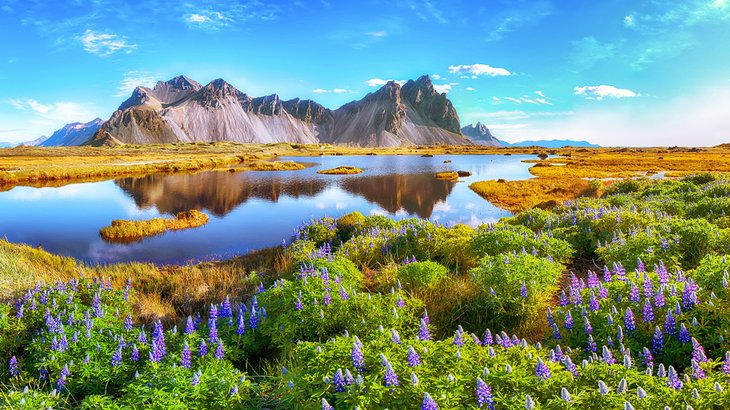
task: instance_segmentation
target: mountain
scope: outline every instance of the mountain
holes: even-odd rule
[[[158,82],[153,88],[137,87],[132,94],[85,144],[94,145],[162,143],[208,141],[229,141],[245,143],[268,143],[281,142],[304,143],[327,143],[363,146],[385,146],[443,144],[470,144],[468,140],[460,135],[458,115],[446,95],[435,91],[429,77],[425,76],[401,86],[394,82],[390,82],[377,91],[332,111],[313,101],[296,99],[282,101],[277,94],[254,98],[240,91],[220,78],[204,86],[184,76],[179,76],[165,82]]]
[[[475,143],[475,144],[489,146],[500,147],[504,146],[504,143],[493,136],[488,128],[480,122],[475,125],[471,124],[461,128],[461,133]]]
[[[81,123],[77,122],[68,124],[53,133],[50,137],[40,144],[40,146],[48,147],[55,146],[72,146],[81,145],[87,141],[96,133],[103,123],[103,119],[98,118],[86,123]]]
[[[2,142],[0,142],[0,148],[10,148],[18,146],[38,146],[40,145],[48,139],[48,137],[43,136],[31,141],[27,141],[18,143]]]
[[[594,144],[587,141],[565,140],[532,140],[524,141],[513,143],[509,143],[499,140],[504,146],[521,147],[527,147],[534,146],[548,148],[559,148],[568,146],[572,147],[595,148],[599,148],[601,145]]]
[[[428,76],[421,76],[416,81],[410,80],[401,87],[398,83],[390,81],[377,91],[366,95],[363,99],[346,104],[333,112],[333,123],[330,134],[320,135],[321,141],[341,145],[375,146],[430,145],[469,145],[470,141],[461,135],[458,115],[445,93],[437,92]],[[325,132],[331,128],[323,127]]]

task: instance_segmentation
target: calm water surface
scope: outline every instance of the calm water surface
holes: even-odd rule
[[[41,246],[51,252],[75,257],[88,262],[148,261],[162,264],[225,258],[288,241],[296,227],[304,221],[323,216],[339,216],[356,210],[366,215],[381,214],[397,218],[418,217],[445,224],[458,223],[477,225],[511,215],[508,211],[497,208],[471,191],[467,186],[473,181],[502,178],[509,180],[530,178],[529,165],[520,161],[534,156],[524,155],[503,156],[489,155],[437,155],[433,157],[407,156],[341,156],[281,158],[311,164],[309,168],[300,171],[242,172],[211,171],[194,174],[158,175],[43,188],[17,187],[0,194],[0,235],[11,241]],[[129,244],[110,244],[99,238],[98,231],[115,219],[144,219],[168,215],[193,208],[208,213],[211,221],[203,227],[168,233]],[[365,169],[362,174],[351,176],[318,175],[316,171],[342,165],[354,165]],[[473,173],[459,182],[435,180],[433,173],[447,170],[463,170]]]

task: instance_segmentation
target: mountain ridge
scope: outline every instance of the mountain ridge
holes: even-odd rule
[[[304,143],[326,143],[361,146],[448,145],[470,145],[469,140],[461,135],[458,114],[444,93],[437,93],[428,75],[409,81],[402,86],[392,81],[359,100],[352,101],[333,111],[312,100],[283,100],[276,94],[253,98],[221,79],[214,80],[204,86],[184,76],[178,76],[164,82],[160,81],[153,88],[137,87],[91,138],[83,142],[89,145],[128,143],[138,144],[155,143],[227,141],[247,143],[272,143],[281,142]]]

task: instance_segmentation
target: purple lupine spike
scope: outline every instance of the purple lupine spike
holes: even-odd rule
[[[420,357],[416,352],[414,348],[410,345],[408,347],[407,358],[407,362],[409,367],[414,367],[421,364]]]
[[[543,381],[548,379],[551,377],[551,373],[549,367],[543,362],[541,358],[538,357],[537,362],[535,373],[539,381]]]
[[[562,338],[561,333],[560,335],[559,329],[557,325],[553,325],[553,339],[556,340],[561,340]]]
[[[209,317],[209,321],[216,321],[218,318],[219,317],[217,308],[216,307],[214,304],[211,304],[210,307]]]
[[[460,347],[464,345],[464,341],[461,333],[458,329],[455,333],[455,335],[452,344],[457,346]]]
[[[604,266],[603,281],[607,283],[612,281],[612,277],[610,269],[605,265]]]
[[[184,341],[183,349],[182,349],[181,353],[180,366],[186,368],[190,368],[191,366],[191,351],[187,341]]]
[[[325,293],[323,299],[324,304],[325,306],[329,306],[332,302],[332,299],[330,294],[329,289],[325,289]]]
[[[11,376],[11,377],[16,378],[18,377],[20,372],[18,362],[16,356],[12,356],[9,362],[9,372]]]
[[[589,335],[587,340],[587,344],[586,351],[589,354],[593,353],[597,351],[597,345],[592,336],[593,335]]]
[[[661,329],[657,326],[656,326],[652,341],[652,349],[653,353],[657,355],[661,354],[662,351],[664,347],[663,336]]]
[[[653,284],[651,280],[647,274],[645,272],[644,276],[643,287],[644,298],[652,298],[654,295]]]
[[[229,298],[229,296],[227,295],[221,307],[219,315],[222,318],[228,318],[232,317],[232,313],[231,306]]]
[[[354,367],[357,371],[362,372],[365,370],[364,360],[364,356],[359,343],[354,342],[351,352],[351,359]]]
[[[239,311],[238,319],[237,328],[236,332],[239,336],[244,334],[245,332],[245,321],[244,316],[242,311]]]
[[[660,287],[654,298],[654,303],[657,308],[661,308],[665,306],[665,299],[663,291],[663,287],[664,286]]]
[[[402,298],[400,293],[398,293],[396,304],[396,307],[400,308],[405,307],[405,303],[403,299]]]
[[[488,327],[485,331],[483,339],[483,345],[488,346],[494,344],[494,339],[492,333]]]
[[[425,392],[424,397],[422,403],[421,410],[438,410],[439,408],[438,404],[435,401],[429,394],[430,393]]]
[[[636,327],[634,315],[630,307],[628,307],[625,314],[624,319],[624,325],[627,332],[632,332],[634,331]]]
[[[523,280],[520,289],[520,296],[523,298],[527,298],[528,296],[528,291],[526,285],[524,281]]]
[[[480,377],[477,377],[476,382],[476,392],[477,404],[479,408],[486,408],[490,410],[494,410],[495,408],[493,399],[491,389]]]
[[[334,391],[337,392],[345,392],[347,388],[346,389],[346,384],[344,376],[341,368],[339,368],[335,373],[333,377],[333,381]]]
[[[593,328],[588,318],[586,317],[584,320],[584,331],[587,335],[591,335],[593,332]]]
[[[384,385],[387,387],[397,387],[399,384],[398,376],[397,375],[394,371],[391,364],[387,363],[385,367],[386,367],[386,369],[384,377]]]
[[[598,311],[600,308],[599,301],[597,300],[593,291],[591,291],[590,294],[589,305],[589,309],[592,311]]]
[[[704,348],[702,346],[693,336],[691,340],[693,348],[692,357],[693,359],[699,363],[707,362],[708,360],[705,354]]]
[[[224,356],[224,348],[222,340],[219,337],[218,342],[218,344],[214,353],[214,358],[215,358],[219,360],[223,360]]]
[[[426,323],[424,319],[421,319],[420,322],[418,337],[419,340],[424,341],[430,340],[430,332]]]
[[[64,365],[60,372],[59,377],[56,384],[56,387],[58,391],[62,391],[65,389],[67,382],[67,377],[70,376],[70,372],[68,368],[68,365]]]
[[[207,355],[208,351],[208,349],[207,344],[206,344],[204,339],[201,339],[198,350],[198,355],[199,357],[203,357]]]
[[[123,347],[119,346],[112,355],[111,360],[111,365],[112,367],[116,367],[122,364],[122,348]]]
[[[639,291],[635,284],[635,283],[632,282],[630,291],[629,296],[630,301],[634,303],[638,303],[640,300]]]
[[[642,316],[644,324],[645,323],[652,323],[654,320],[654,314],[653,307],[651,303],[651,300],[647,298],[645,301],[642,311]]]
[[[568,311],[565,318],[564,322],[564,326],[566,330],[572,330],[572,329],[574,325],[574,321],[572,316],[571,311]]]
[[[341,300],[345,301],[349,299],[349,295],[347,291],[345,290],[344,286],[340,285],[339,295]]]
[[[188,335],[192,334],[195,330],[195,326],[192,318],[189,314],[187,318],[184,334]]]
[[[684,323],[683,322],[680,326],[679,335],[678,333],[678,338],[680,342],[685,344],[690,342],[691,339],[690,334]]]
[[[667,313],[664,324],[664,333],[670,336],[674,335],[676,332],[676,322],[671,310],[671,309],[666,312]]]
[[[648,368],[653,368],[654,364],[654,359],[653,355],[650,350],[645,347],[644,347],[641,354],[642,358],[642,364]]]
[[[130,359],[131,361],[136,362],[139,360],[139,351],[136,344],[134,344],[130,355]]]
[[[128,314],[126,318],[125,319],[124,325],[124,329],[128,331],[132,329],[133,328],[133,324],[131,314]]]
[[[666,382],[667,386],[676,390],[681,390],[682,388],[682,383],[676,371],[673,366],[670,365],[668,369],[667,381]]]
[[[210,320],[209,323],[209,336],[208,341],[210,344],[214,344],[218,338],[217,320]]]

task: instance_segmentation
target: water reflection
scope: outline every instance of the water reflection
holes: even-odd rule
[[[240,205],[252,198],[257,198],[277,202],[282,195],[298,198],[302,196],[313,197],[325,189],[327,183],[322,180],[289,179],[276,176],[258,177],[255,173],[203,172],[203,173],[183,175],[151,175],[140,178],[129,178],[119,179],[114,182],[124,191],[131,196],[138,207],[143,208],[156,207],[159,212],[170,214],[192,209],[205,210],[216,216],[223,217]]]
[[[39,246],[54,253],[72,256],[86,262],[105,263],[124,261],[147,261],[164,264],[229,257],[281,243],[282,239],[289,239],[295,227],[308,219],[326,216],[338,217],[355,210],[366,215],[381,214],[396,218],[419,217],[445,224],[460,223],[476,225],[511,215],[508,211],[493,206],[470,190],[467,185],[474,181],[499,178],[512,179],[529,179],[529,164],[520,162],[528,156],[468,156],[451,155],[428,158],[416,156],[389,156],[281,158],[312,162],[312,167],[298,171],[234,173],[215,171],[179,175],[157,175],[44,188],[16,187],[0,194],[0,234],[11,241]],[[132,244],[109,244],[100,239],[98,231],[115,219],[147,219],[195,208],[211,215],[208,225],[193,229],[171,232]],[[355,165],[364,169],[365,173],[355,176],[337,176],[319,175],[316,171],[342,165]],[[447,170],[465,170],[473,174],[459,182],[435,180],[433,173]]]

